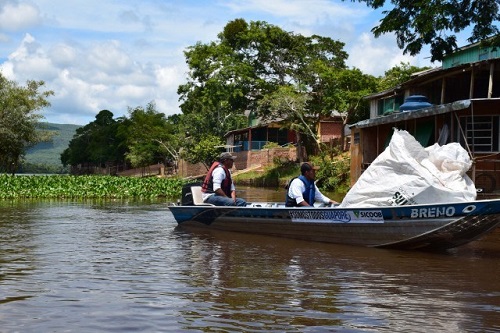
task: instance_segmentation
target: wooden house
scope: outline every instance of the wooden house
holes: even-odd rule
[[[440,67],[414,74],[411,79],[396,87],[366,97],[370,104],[370,118],[351,125],[351,184],[354,184],[361,174],[370,164],[387,146],[394,128],[407,130],[425,147],[437,142],[441,145],[452,142],[459,142],[470,154],[474,163],[470,175],[478,188],[482,188],[485,192],[492,192],[498,189],[500,164],[500,49],[484,47],[479,44],[471,44],[446,57]],[[416,95],[424,95],[432,105],[417,110],[400,112],[400,107],[407,98]]]
[[[275,158],[292,161],[307,160],[306,152],[300,144],[299,137],[295,131],[283,127],[284,119],[276,119],[271,121],[263,122],[251,113],[248,115],[249,123],[248,127],[231,131],[225,134],[226,142],[224,148],[238,156],[235,163],[237,169],[245,169],[255,165],[264,165],[272,163]],[[321,118],[317,126],[318,137],[321,143],[326,143],[330,144],[339,141],[342,137],[342,132],[343,128],[342,115],[337,112],[333,112],[331,116]],[[271,149],[262,149],[270,142],[275,143],[280,147]]]

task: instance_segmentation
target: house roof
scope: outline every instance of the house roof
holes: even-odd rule
[[[274,124],[278,124],[286,119],[280,118],[275,118],[275,119],[262,122],[260,122],[256,125],[248,127],[242,128],[237,129],[226,132],[224,136],[226,139],[229,135],[237,133],[245,132],[251,129],[254,129],[269,126]],[[346,115],[343,113],[336,111],[332,111],[330,116],[327,117],[332,118],[338,118]],[[323,119],[320,119],[320,122],[326,121],[324,117]]]
[[[457,73],[462,72],[471,68],[475,66],[479,66],[500,59],[490,59],[472,63],[468,63],[448,68],[438,67],[413,74],[411,79],[402,83],[397,86],[387,90],[365,96],[362,98],[369,100],[377,99],[382,97],[394,95],[408,87],[416,86],[421,83],[430,81],[434,80]]]
[[[420,118],[428,116],[436,115],[469,108],[473,100],[467,99],[469,100],[462,100],[447,104],[441,105],[437,105],[430,107],[412,111],[394,113],[390,115],[381,117],[364,120],[348,126],[351,128],[363,128],[376,126],[384,124],[396,123],[397,122]]]
[[[245,132],[251,129],[259,128],[268,126],[272,124],[278,123],[284,120],[282,119],[275,119],[277,120],[263,122],[256,125],[229,131],[225,133],[224,137],[230,136],[228,135],[241,132]]]

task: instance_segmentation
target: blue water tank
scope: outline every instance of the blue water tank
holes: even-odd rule
[[[421,95],[413,95],[406,98],[404,103],[399,108],[400,112],[409,111],[411,111],[428,107],[432,106],[432,105],[425,96]]]

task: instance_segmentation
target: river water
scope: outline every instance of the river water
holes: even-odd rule
[[[438,253],[386,250],[316,243],[235,233],[187,231],[178,228],[165,202],[99,201],[0,201],[0,332],[449,332],[500,332],[500,230],[460,248]],[[269,190],[245,189],[244,194],[249,200],[280,200],[282,194]]]

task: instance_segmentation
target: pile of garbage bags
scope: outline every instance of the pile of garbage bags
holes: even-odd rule
[[[371,164],[363,173],[341,202],[340,207],[365,207],[396,206],[416,204],[474,201],[477,195],[475,185],[466,173],[470,169],[472,162],[466,150],[458,143],[451,143],[441,146],[437,143],[425,149],[408,131],[395,129],[389,145]]]

